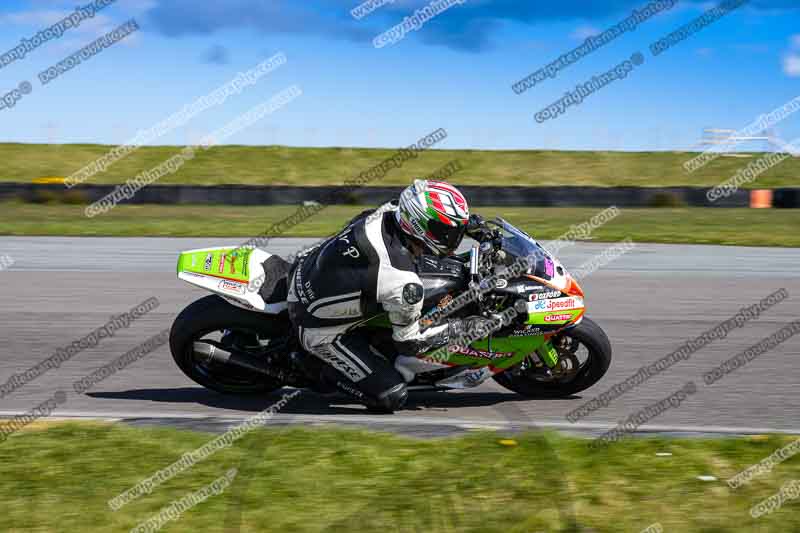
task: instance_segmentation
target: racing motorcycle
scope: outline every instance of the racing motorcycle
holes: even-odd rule
[[[483,335],[403,359],[416,361],[409,390],[439,390],[471,388],[491,379],[513,392],[532,398],[565,398],[590,387],[605,375],[611,361],[612,349],[605,332],[585,315],[584,292],[560,262],[537,241],[501,218],[484,222],[470,251],[446,257],[422,256],[416,265],[424,288],[423,327],[445,316],[460,317],[483,315],[492,326]],[[226,394],[264,393],[286,386],[324,390],[318,382],[320,360],[302,350],[289,321],[286,301],[290,264],[276,255],[255,247],[198,249],[180,253],[177,266],[178,278],[214,293],[190,304],[177,316],[170,333],[170,349],[175,362],[187,376],[204,387]],[[392,354],[391,325],[383,313],[356,326],[380,354]]]

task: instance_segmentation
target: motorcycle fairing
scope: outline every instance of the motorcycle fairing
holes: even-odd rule
[[[177,265],[177,278],[220,295],[233,304],[247,309],[270,314],[278,314],[287,308],[286,302],[267,304],[258,290],[265,275],[263,264],[265,260],[273,255],[263,250],[251,247],[219,247],[185,251],[180,254]]]

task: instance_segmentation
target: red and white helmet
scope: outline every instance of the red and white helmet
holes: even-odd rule
[[[469,218],[469,209],[465,198],[461,192],[453,186],[444,182],[420,180],[415,180],[413,184],[405,189],[400,195],[397,219],[400,226],[407,234],[421,241],[436,254],[446,255],[452,253],[460,244],[464,236]]]

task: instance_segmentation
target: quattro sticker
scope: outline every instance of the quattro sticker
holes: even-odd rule
[[[561,322],[569,320],[572,318],[572,314],[547,314],[543,317],[545,322]]]

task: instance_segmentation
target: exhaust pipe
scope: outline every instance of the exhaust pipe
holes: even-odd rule
[[[283,373],[273,369],[262,359],[236,352],[236,353],[228,351],[206,342],[193,342],[193,348],[194,354],[200,359],[207,363],[214,362],[232,365],[237,367],[276,378]]]

